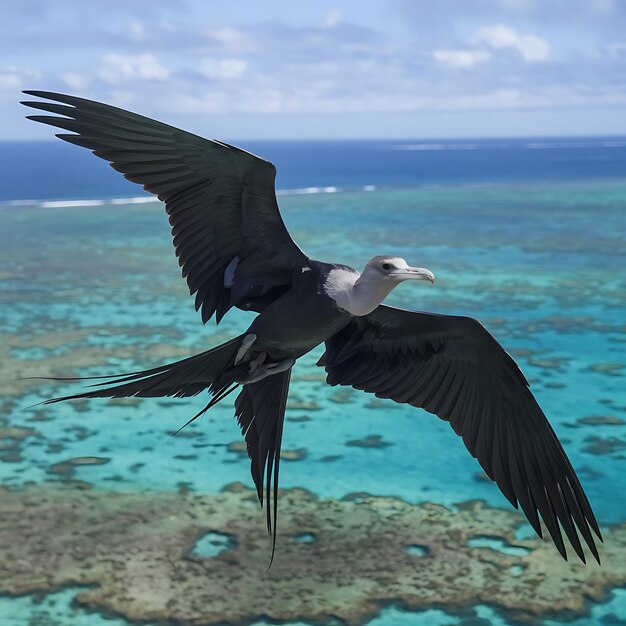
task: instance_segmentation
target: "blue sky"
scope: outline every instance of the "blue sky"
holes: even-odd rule
[[[626,134],[626,2],[619,0],[360,0],[301,2],[278,0],[109,0],[105,2],[66,0],[4,0],[0,6],[0,139],[50,139],[49,129],[24,121],[18,94],[24,88],[56,90],[109,102],[209,136],[223,138],[402,138]]]

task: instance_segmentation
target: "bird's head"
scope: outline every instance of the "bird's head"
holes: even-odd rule
[[[427,269],[409,266],[405,260],[399,257],[391,256],[375,256],[369,260],[362,275],[367,275],[369,279],[389,281],[397,283],[407,280],[425,280],[434,283],[435,278],[433,273]]]

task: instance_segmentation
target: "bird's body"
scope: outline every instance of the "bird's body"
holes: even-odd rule
[[[271,304],[255,318],[247,332],[257,336],[254,346],[254,353],[265,351],[275,362],[291,358],[296,359],[323,343],[348,324],[353,317],[346,311],[341,309],[326,288],[328,277],[333,271],[350,271],[337,266],[308,259],[306,265],[295,270],[291,289],[280,298]]]
[[[217,324],[232,307],[258,312],[247,332],[219,346],[183,360],[147,370],[110,377],[84,393],[48,400],[54,402],[75,398],[193,396],[208,391],[212,399],[190,422],[237,389],[235,412],[247,444],[252,475],[275,540],[278,472],[283,425],[291,370],[297,359],[322,343],[326,349],[318,364],[326,369],[328,385],[347,385],[397,402],[425,409],[447,421],[515,508],[520,506],[534,529],[541,535],[543,522],[563,557],[567,556],[562,532],[583,561],[583,541],[598,560],[593,533],[601,539],[597,522],[573,468],[516,363],[480,323],[470,318],[401,310],[381,304],[393,288],[407,280],[435,281],[432,272],[411,266],[396,256],[373,256],[361,274],[350,267],[311,260],[292,240],[281,218],[274,191],[275,168],[271,163],[233,146],[197,136],[159,122],[108,105],[66,95],[44,92],[25,92],[44,99],[23,104],[54,114],[29,116],[34,120],[71,131],[58,137],[88,149],[165,203],[182,272],[204,323],[215,316]]]

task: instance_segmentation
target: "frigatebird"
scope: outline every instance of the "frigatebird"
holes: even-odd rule
[[[467,448],[514,507],[520,506],[535,531],[542,536],[541,518],[562,557],[568,559],[561,529],[582,561],[586,561],[580,537],[600,562],[592,531],[602,541],[598,525],[582,487],[556,435],[531,392],[528,382],[514,360],[475,318],[404,310],[381,304],[399,283],[409,280],[435,282],[430,270],[410,266],[399,256],[374,256],[361,273],[345,265],[316,261],[305,254],[291,238],[280,215],[274,188],[276,169],[272,163],[227,143],[202,137],[116,107],[81,98],[44,91],[24,91],[42,100],[22,102],[28,106],[54,115],[28,115],[30,119],[71,132],[56,135],[63,140],[87,149],[165,203],[179,265],[204,324],[214,316],[217,324],[232,307],[258,313],[245,333],[198,355],[152,369],[114,376],[91,386],[89,391],[46,401],[102,397],[190,397],[207,390],[211,400],[189,423],[237,389],[241,389],[233,405],[251,460],[251,471],[261,505],[265,497],[267,525],[275,547],[280,451],[290,375],[296,360],[324,342],[326,350],[317,364],[325,368],[328,385],[345,385],[425,410],[450,423]]]

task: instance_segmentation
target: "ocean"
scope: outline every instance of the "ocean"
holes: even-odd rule
[[[32,408],[46,398],[80,389],[80,383],[26,380],[21,377],[97,375],[143,369],[202,351],[245,330],[252,316],[232,311],[220,325],[200,323],[174,257],[165,212],[158,202],[84,150],[58,142],[0,143],[0,475],[6,505],[0,504],[0,550],[29,566],[0,566],[0,623],[23,625],[207,623],[367,624],[371,626],[536,624],[546,626],[626,623],[625,531],[626,369],[626,137],[551,139],[236,142],[276,163],[279,201],[285,222],[296,241],[311,256],[360,268],[374,254],[395,254],[436,273],[436,285],[403,284],[387,300],[401,307],[478,317],[518,361],[563,444],[606,534],[601,567],[562,561],[549,542],[535,542],[527,524],[513,515],[514,534],[488,521],[496,510],[513,511],[446,423],[423,411],[324,384],[323,372],[314,364],[321,351],[305,356],[294,369],[284,435],[280,486],[288,491],[275,564],[265,573],[270,548],[263,542],[259,582],[245,588],[245,541],[265,540],[264,517],[256,508],[244,532],[235,522],[192,525],[199,512],[190,508],[184,552],[146,566],[148,550],[141,525],[131,527],[136,542],[110,571],[98,546],[108,545],[122,521],[98,521],[131,500],[145,526],[151,518],[141,497],[147,494],[165,510],[169,497],[206,497],[210,509],[219,497],[236,499],[235,482],[251,488],[249,465],[230,403],[224,402],[177,437],[170,435],[203,405],[202,399],[94,400]],[[397,516],[400,509],[420,516],[432,506],[455,527],[445,539],[433,529],[407,547],[416,568],[439,591],[431,598],[423,582],[408,584],[405,570],[384,565],[395,558],[378,546],[381,578],[370,582],[357,568],[339,567],[332,591],[306,551],[325,540],[338,555],[346,544],[342,523],[365,553],[374,541],[356,521],[358,515]],[[242,602],[207,617],[211,594],[182,610],[173,599],[160,605],[170,585],[189,597],[178,567],[187,566],[210,585],[214,559],[222,564],[221,575],[233,577],[233,598],[275,589],[254,608]],[[328,512],[354,503],[355,514],[319,521],[312,506],[307,523],[322,530],[293,533],[300,570],[290,571],[286,561],[293,502],[309,507],[309,494]],[[80,519],[78,545],[58,525],[53,542],[43,526],[69,494],[82,506],[66,504],[63,520]],[[463,540],[464,517],[477,501],[489,511],[476,517],[476,537]],[[163,541],[148,544],[151,556],[173,541],[170,515],[155,532]],[[131,581],[150,580],[145,590],[122,592]],[[166,561],[171,580],[149,578]],[[38,545],[41,571],[33,574],[32,545]],[[445,593],[464,580],[469,595]],[[3,526],[3,519],[29,519],[25,525]],[[451,562],[445,577],[435,568]],[[312,601],[300,600],[304,584]],[[436,547],[456,536],[443,552]],[[200,555],[205,535],[209,552]]]
[[[232,141],[236,145],[272,161],[277,167],[277,188],[284,192],[296,191],[314,193],[339,189],[353,191],[374,186],[388,189],[438,186],[510,183],[520,184],[622,180],[626,169],[626,137],[596,137],[592,138],[552,138],[418,141],[414,140],[334,141]],[[57,140],[46,142],[0,142],[0,162],[2,166],[1,203],[30,200],[104,199],[134,197],[143,194],[137,185],[129,182],[87,151]]]

